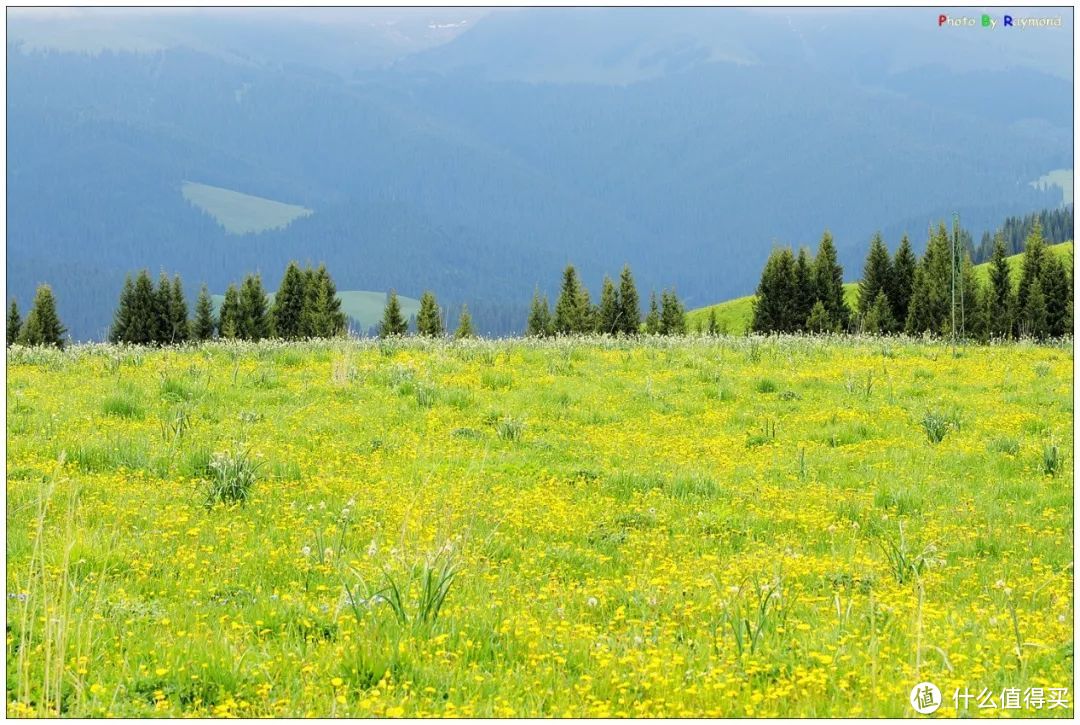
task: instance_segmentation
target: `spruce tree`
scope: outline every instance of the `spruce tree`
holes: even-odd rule
[[[308,336],[313,333],[311,321],[305,326],[305,312],[311,315],[317,315],[317,310],[310,309],[308,302],[308,292],[305,275],[295,261],[290,261],[274,298],[271,310],[273,331],[275,337],[285,340],[297,340]]]
[[[619,318],[619,330],[628,335],[638,335],[641,325],[641,319],[640,302],[631,270],[628,264],[625,264],[620,275],[620,281],[618,297],[620,311]]]
[[[247,275],[242,285],[239,293],[240,311],[238,336],[244,339],[257,341],[270,337],[271,333],[271,323],[268,308],[267,297],[259,273]]]
[[[33,305],[20,332],[18,343],[27,346],[53,346],[63,349],[65,345],[64,337],[66,330],[59,319],[56,308],[56,303],[51,288],[46,284],[38,285]]]
[[[1040,279],[1043,265],[1046,254],[1041,225],[1036,217],[1025,244],[1021,276],[1017,296],[1017,303],[1020,310],[1027,310],[1027,299],[1032,285],[1035,279]],[[1042,291],[1045,296],[1045,286]]]
[[[213,339],[215,327],[212,299],[205,284],[201,288],[196,304],[195,315],[192,325],[192,336],[194,340],[205,341]]]
[[[863,319],[864,331],[871,334],[886,334],[895,330],[895,322],[892,317],[892,308],[884,289],[878,289],[873,302],[864,314]]]
[[[1072,328],[1069,310],[1069,304],[1072,298],[1072,281],[1063,261],[1051,254],[1047,254],[1042,266],[1042,286],[1047,314],[1047,334],[1052,337],[1061,337],[1071,332]]]
[[[816,301],[806,322],[806,330],[811,333],[823,333],[835,330],[834,322],[829,315],[823,302],[820,299]]]
[[[910,301],[914,284],[915,272],[918,262],[906,233],[902,238],[891,265],[890,288],[886,291],[892,306],[892,315],[898,327],[903,327],[907,318]]]
[[[455,339],[463,339],[475,337],[471,317],[468,311],[467,306],[463,304],[461,313],[458,321],[457,328],[454,335]]]
[[[648,313],[645,319],[645,332],[649,335],[656,335],[660,333],[661,323],[661,318],[655,291],[652,291],[650,295],[650,304]]]
[[[440,309],[432,292],[425,290],[420,299],[420,305],[417,317],[417,331],[419,335],[427,337],[441,337],[444,333]]]
[[[225,293],[223,303],[219,315],[219,333],[221,337],[229,340],[240,338],[243,326],[240,293],[234,285],[230,284]]]
[[[934,335],[949,335],[951,330],[951,266],[952,262],[948,233],[942,222],[936,231],[932,230],[926,251],[917,266],[905,329],[910,334],[921,334],[927,332]]]
[[[533,337],[545,337],[553,334],[552,327],[552,320],[548,300],[546,296],[541,297],[538,286],[534,291],[527,326],[527,335]]]
[[[159,339],[158,326],[159,322],[158,301],[148,270],[143,269],[136,278],[130,296],[126,318],[123,327],[123,336],[116,341],[140,345],[153,344]]]
[[[660,324],[660,335],[684,335],[687,331],[687,326],[685,309],[674,290],[665,290],[662,294],[661,301]]]
[[[303,286],[304,298],[300,327],[300,337],[305,338],[318,337],[318,329],[320,325],[319,283],[317,277],[317,273],[309,264],[301,273],[301,279]]]
[[[989,336],[1003,339],[1012,336],[1014,328],[1015,304],[1010,268],[1007,258],[1007,252],[1004,237],[1000,232],[994,238],[992,255],[989,264],[989,287],[986,298],[986,313]]]
[[[986,342],[990,336],[989,300],[991,293],[990,286],[981,282],[974,272],[974,265],[969,262],[965,267],[965,332],[968,338],[981,342]]]
[[[865,317],[869,312],[871,307],[877,303],[877,298],[879,291],[885,293],[887,303],[889,290],[892,286],[890,256],[879,232],[875,234],[871,241],[871,245],[864,265],[862,277],[858,284],[858,312],[861,317]],[[883,321],[880,317],[875,323],[879,328]],[[874,332],[889,332],[889,329],[879,329]],[[891,310],[888,319],[892,318]]]
[[[395,290],[391,289],[387,297],[387,301],[382,320],[379,326],[379,336],[383,338],[394,336],[402,336],[407,333],[408,323],[403,316],[401,310],[397,295]]]
[[[969,251],[965,249],[962,253],[963,257],[961,261],[961,298],[957,302],[958,308],[956,313],[957,317],[958,334],[962,333],[964,337],[977,340],[986,340],[987,330],[986,319],[982,314],[985,291],[974,271],[974,267]],[[963,307],[959,307],[962,301]]]
[[[183,291],[180,275],[175,275],[172,282],[169,303],[169,322],[165,341],[172,344],[180,344],[190,339],[190,323],[187,304]]]
[[[159,281],[154,293],[153,309],[154,313],[154,331],[152,342],[158,344],[169,343],[171,339],[173,294],[171,284],[166,272],[162,270],[159,275]]]
[[[602,334],[615,335],[622,329],[621,320],[622,311],[618,293],[611,279],[605,275],[602,285],[601,296],[597,316],[597,332]]]
[[[559,297],[556,304],[553,327],[557,334],[569,334],[589,332],[591,312],[588,293],[580,282],[575,269],[572,265],[568,265],[564,271],[563,281]]]
[[[817,297],[813,266],[808,252],[804,246],[799,251],[794,267],[795,287],[795,295],[792,306],[793,326],[793,331],[801,331],[806,329],[806,323]]]
[[[766,333],[775,332],[792,332],[801,328],[803,320],[799,320],[795,309],[799,301],[795,270],[795,262],[790,248],[780,248],[773,251],[770,255],[763,270],[753,303],[753,317],[751,323],[751,329],[756,332]]]
[[[134,297],[134,284],[130,275],[126,275],[119,302],[109,334],[109,341],[113,343],[129,342],[128,336]]]
[[[710,308],[708,318],[707,331],[708,335],[715,336],[720,334],[719,326],[717,321],[715,308]]]
[[[830,232],[825,230],[814,263],[814,273],[817,296],[825,308],[832,329],[847,330],[850,322],[850,310],[844,298],[843,279],[843,270],[838,262],[836,249]]]
[[[1020,336],[1025,337],[1031,337],[1041,341],[1049,333],[1046,300],[1043,292],[1041,280],[1036,276],[1030,283],[1025,304],[1021,309],[1020,320]]]
[[[581,320],[579,332],[583,334],[596,332],[598,325],[598,307],[592,304],[590,294],[585,285],[579,282],[578,295],[578,307],[580,311]]]
[[[312,285],[310,279],[314,279],[315,295],[315,325],[314,334],[319,337],[327,338],[340,336],[346,332],[347,322],[345,314],[341,307],[342,303],[333,280],[324,264],[320,264],[319,268],[314,274],[313,278],[309,277],[306,286]]]
[[[22,320],[17,305],[16,300],[12,299],[9,309],[7,319],[6,338],[8,347],[15,343],[19,335],[22,325]]]

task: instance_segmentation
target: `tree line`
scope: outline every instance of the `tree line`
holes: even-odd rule
[[[188,341],[205,341],[213,338],[257,340],[273,337],[288,340],[338,336],[345,332],[346,321],[334,283],[325,266],[302,269],[295,261],[289,263],[280,286],[271,304],[258,273],[247,275],[240,285],[229,284],[219,313],[215,315],[211,298],[206,286],[202,286],[195,307],[195,318],[190,318],[180,275],[170,278],[162,271],[156,289],[147,270],[140,271],[133,280],[129,274],[125,281],[109,335],[109,342],[148,345],[178,344]]]
[[[1039,217],[1034,217],[1024,245],[1025,255],[1017,281],[1008,263],[1009,245],[1003,230],[995,235],[988,282],[984,285],[974,273],[970,251],[961,247],[954,302],[953,246],[944,222],[931,232],[925,253],[918,259],[906,234],[892,256],[879,233],[872,237],[854,309],[845,301],[842,269],[831,234],[826,230],[813,259],[804,247],[796,255],[788,246],[774,250],[765,264],[754,300],[751,330],[758,332],[851,332],[950,335],[954,325],[960,335],[975,339],[1064,336],[1072,332],[1072,274],[1065,262],[1047,251]],[[325,265],[302,268],[292,260],[271,303],[257,272],[229,285],[218,315],[206,286],[202,286],[191,318],[180,276],[161,273],[156,288],[147,270],[126,277],[109,334],[109,342],[159,346],[218,338],[252,340],[271,338],[294,340],[345,335],[347,321],[334,282]],[[625,264],[617,285],[605,275],[597,305],[572,264],[564,269],[561,292],[552,311],[547,297],[535,289],[527,322],[527,336],[538,337],[573,334],[674,335],[687,333],[686,309],[673,289],[652,294],[644,319],[631,268]],[[7,344],[64,346],[66,331],[57,314],[55,297],[49,285],[40,285],[31,311],[24,322],[14,299],[7,315]],[[423,292],[415,327],[419,336],[440,337],[448,334],[444,314],[431,290]],[[380,337],[407,335],[410,329],[394,290],[390,290],[378,330]],[[468,308],[463,304],[454,335],[458,339],[476,336]],[[710,335],[719,333],[714,311],[707,322]]]
[[[598,304],[593,305],[588,289],[582,282],[573,265],[568,265],[564,271],[560,293],[552,312],[547,296],[541,296],[538,288],[534,292],[527,323],[526,334],[531,337],[549,337],[557,335],[580,334],[636,335],[640,333],[665,335],[684,334],[687,329],[685,308],[673,289],[662,291],[659,305],[655,291],[650,294],[649,310],[642,321],[639,297],[631,269],[624,264],[617,287],[609,276],[604,277]]]
[[[419,336],[435,338],[445,336],[447,329],[443,317],[443,311],[438,304],[433,292],[425,290],[420,299],[420,305],[416,318],[416,331]],[[377,327],[378,336],[382,338],[403,336],[408,334],[409,324],[403,313],[395,290],[391,289],[388,295],[382,318]],[[457,339],[476,337],[471,316],[466,305],[463,304],[454,336]]]
[[[962,247],[955,251],[944,222],[932,229],[925,253],[917,259],[906,234],[892,257],[879,233],[873,236],[858,287],[857,304],[853,311],[844,300],[842,267],[838,264],[831,236],[826,230],[813,261],[805,248],[796,257],[790,248],[775,249],[765,264],[756,293],[751,329],[757,332],[850,332],[949,335],[953,332],[974,339],[1029,337],[1040,339],[1068,335],[1072,329],[1072,276],[1065,262],[1047,250],[1040,223],[1036,217],[1026,238],[1019,280],[1015,282],[1008,261],[1008,247],[1004,233],[995,234],[988,282],[984,285],[975,274],[970,253]]]
[[[1059,244],[1073,239],[1073,208],[1071,204],[1057,209],[1046,209],[1020,217],[1008,217],[996,233],[984,232],[978,248],[973,253],[973,261],[977,264],[987,262],[992,258],[996,241],[1000,236],[1004,241],[1006,253],[1010,256],[1022,252],[1027,239],[1036,224],[1040,226],[1046,244]]]

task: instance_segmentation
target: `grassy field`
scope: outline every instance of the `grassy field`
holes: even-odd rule
[[[909,691],[917,681],[934,681],[946,698],[939,715],[955,715],[954,689],[1071,687],[1073,680],[1072,348],[1026,345],[961,348],[956,358],[945,345],[905,341],[743,337],[600,341],[331,342],[304,344],[216,344],[185,350],[124,350],[102,345],[59,351],[9,350],[7,428],[7,711],[9,715],[629,716],[910,716]],[[1046,709],[1031,714],[1072,715],[1072,709]],[[246,504],[214,501],[232,491]]]
[[[313,210],[297,205],[288,204],[219,187],[187,181],[182,183],[181,192],[185,199],[209,214],[229,232],[235,234],[253,233],[284,227],[298,218],[310,215]]]
[[[370,328],[378,324],[382,317],[386,303],[387,294],[383,292],[351,290],[338,291],[338,297],[342,303],[342,311],[350,318],[358,322],[365,332]],[[399,295],[398,298],[402,313],[407,320],[413,317],[419,312],[419,300]],[[224,295],[213,295],[214,314],[218,315],[224,300]],[[269,305],[273,303],[273,296],[268,294]]]
[[[753,303],[754,295],[749,295],[709,306],[688,311],[688,322],[691,330],[695,329],[699,322],[707,327],[710,310],[714,311],[721,330],[729,334],[744,334],[748,328],[753,315]],[[1069,261],[1070,271],[1072,268],[1073,242],[1066,242],[1061,244],[1049,246],[1051,252]],[[1022,267],[1023,253],[1008,257],[1014,285],[1019,284],[1019,274]],[[853,309],[858,301],[858,282],[844,284],[845,299]],[[989,263],[975,265],[975,271],[982,282],[986,283],[989,277]]]

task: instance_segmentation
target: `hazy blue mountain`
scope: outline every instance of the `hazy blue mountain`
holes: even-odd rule
[[[1029,182],[1072,163],[1071,56],[1063,76],[1060,48],[1071,54],[1071,10],[1066,30],[1025,31],[1040,42],[1020,45],[991,31],[938,29],[928,10],[792,13],[727,10],[586,9],[435,10],[397,17],[333,9],[338,15],[199,13],[155,17],[144,12],[112,25],[91,14],[101,32],[92,53],[60,50],[88,20],[48,16],[14,27],[8,50],[8,291],[25,304],[40,280],[56,286],[61,314],[77,339],[102,336],[125,273],[143,267],[182,273],[191,298],[202,281],[218,292],[253,269],[274,289],[288,259],[326,261],[340,289],[395,289],[413,298],[429,287],[447,304],[467,302],[481,331],[500,334],[522,329],[534,285],[554,296],[562,266],[573,261],[596,294],[602,276],[630,263],[643,290],[674,285],[691,306],[750,292],[773,242],[814,245],[828,226],[852,275],[877,228],[893,246],[905,230],[921,248],[927,224],[958,212],[976,237],[1009,217],[1060,203],[1060,189],[1035,189]],[[283,228],[236,236],[180,194],[187,180],[314,210]],[[909,47],[920,47],[925,63],[914,63]]]

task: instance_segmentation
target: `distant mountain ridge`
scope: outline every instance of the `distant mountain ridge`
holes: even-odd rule
[[[897,28],[854,33],[868,15],[664,11],[621,13],[588,8],[480,13],[442,39],[379,45],[363,31],[301,29],[310,35],[276,50],[281,25],[223,19],[195,50],[182,39],[210,21],[188,19],[175,30],[180,44],[138,54],[98,49],[93,55],[40,50],[41,43],[8,46],[8,291],[25,305],[39,281],[55,285],[61,315],[79,340],[102,336],[126,272],[145,267],[180,273],[190,289],[205,281],[217,294],[252,270],[272,289],[289,259],[327,263],[340,289],[388,290],[414,297],[431,288],[446,306],[468,303],[481,333],[504,334],[522,330],[534,286],[554,297],[561,267],[572,261],[591,289],[629,262],[643,291],[674,286],[691,307],[752,287],[772,243],[810,244],[825,226],[833,230],[844,265],[860,265],[863,245],[876,228],[892,239],[958,211],[976,234],[1008,217],[1059,203],[1059,187],[1036,188],[1029,183],[1072,162],[1071,83],[1058,74],[1059,36],[1046,35],[1037,48],[997,48],[1016,61],[1007,69],[971,36],[953,38],[989,69],[975,72],[938,47],[945,36],[909,31],[929,64],[914,65],[898,35],[929,21],[913,13]],[[184,180],[313,211],[281,228],[237,236],[183,199]],[[994,105],[1002,80],[1015,89],[1016,103]],[[966,92],[939,97],[958,78],[968,84]]]

